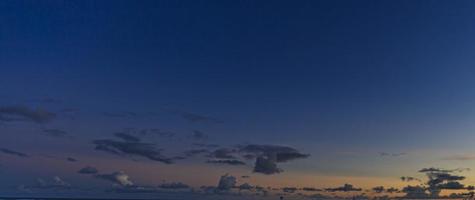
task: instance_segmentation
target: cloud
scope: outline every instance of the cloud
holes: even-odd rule
[[[219,148],[221,149],[217,149],[210,154],[209,157],[213,158],[222,159],[235,159],[235,156],[231,154],[237,153],[235,149],[223,148]]]
[[[373,186],[372,191],[377,193],[381,193],[385,191],[385,188],[382,186],[376,186],[378,187],[374,187]]]
[[[95,140],[92,142],[96,145],[95,149],[97,150],[119,155],[126,155],[139,156],[147,158],[151,160],[158,161],[167,164],[172,164],[174,159],[163,156],[160,149],[156,149],[155,145],[150,143],[130,142],[125,142],[106,139],[101,140]]]
[[[281,189],[283,190],[282,191],[286,193],[293,193],[299,189],[295,187],[285,187]]]
[[[26,186],[23,185],[19,187],[24,190],[39,189],[70,189],[71,187],[71,185],[58,176],[54,176],[51,180],[48,180],[46,181],[40,178],[39,178],[35,181],[38,182],[34,185]]]
[[[252,157],[250,156],[255,156],[256,158],[254,169],[254,172],[259,173],[266,174],[268,175],[282,172],[283,170],[277,167],[277,163],[288,162],[294,160],[307,158],[311,155],[301,153],[297,150],[291,147],[274,145],[246,145],[239,148],[239,152],[246,154],[247,159]]]
[[[191,145],[205,148],[211,148],[209,149],[217,148],[220,146],[216,144],[210,144],[198,143],[194,143]]]
[[[159,129],[153,128],[155,129],[142,129],[139,133],[143,135],[147,135],[151,134],[156,135],[160,137],[166,137],[170,138],[175,136],[175,133],[170,131],[166,131]]]
[[[415,181],[421,182],[421,180],[417,178],[409,176],[403,176],[399,178],[404,182],[408,182]]]
[[[428,186],[427,190],[430,192],[430,196],[434,198],[438,197],[442,189],[450,190],[457,189],[464,189],[464,185],[458,182],[465,179],[466,177],[452,174],[453,173],[469,170],[468,168],[461,168],[449,170],[445,169],[436,168],[430,167],[432,168],[424,168],[418,171],[425,174],[428,178],[428,181],[426,183]]]
[[[134,118],[138,116],[138,114],[134,112],[126,111],[124,112],[104,112],[103,115],[107,117],[116,118]]]
[[[268,175],[279,173],[281,173],[283,170],[277,167],[277,163],[275,158],[273,157],[264,156],[260,156],[256,159],[254,169],[253,171],[257,173],[260,173]]]
[[[4,148],[0,148],[0,152],[6,154],[19,157],[30,157],[27,154],[23,153],[8,149]]]
[[[208,149],[192,149],[194,150],[189,150],[184,152],[185,155],[189,157],[194,156],[200,154],[208,154],[210,153]]]
[[[407,186],[402,189],[403,194],[404,193],[406,193],[405,197],[409,199],[425,199],[429,197],[429,195],[425,192],[426,188],[419,186]]]
[[[123,172],[121,171],[117,172],[116,172],[109,174],[98,174],[93,177],[95,177],[99,179],[106,180],[112,182],[121,186],[133,186],[134,184],[133,182],[129,180],[129,176]]]
[[[318,191],[322,191],[322,190],[317,188],[311,187],[304,187],[301,189],[302,191],[313,192]]]
[[[407,153],[392,153],[384,152],[380,152],[379,155],[383,157],[397,157],[407,155]]]
[[[360,188],[355,188],[353,185],[349,184],[344,184],[343,186],[334,188],[326,188],[325,191],[332,192],[345,192],[358,191],[362,191],[362,189]]]
[[[23,106],[8,106],[4,107],[0,107],[0,121],[30,121],[38,123],[46,123],[50,121],[56,117],[56,114],[50,112],[43,109],[31,109],[27,107]]]
[[[243,190],[250,190],[254,189],[254,186],[251,185],[247,183],[244,183],[240,185],[239,184],[238,188],[240,191]]]
[[[49,136],[56,137],[63,137],[67,136],[68,133],[66,131],[58,129],[43,129],[43,133],[44,133]]]
[[[78,172],[78,173],[83,174],[97,174],[98,172],[99,171],[95,168],[90,166],[85,166],[87,167],[81,168]]]
[[[220,164],[235,165],[235,166],[238,165],[245,165],[247,164],[243,162],[238,160],[207,160],[206,163],[215,164]]]
[[[214,123],[222,123],[224,122],[215,118],[199,114],[187,112],[179,112],[180,115],[186,120],[193,123],[205,123],[209,122]]]
[[[72,162],[77,162],[77,159],[71,157],[67,157],[69,158],[66,158],[67,161]]]
[[[115,136],[125,141],[130,142],[140,142],[141,139],[135,136],[125,133],[121,132],[116,132],[118,133],[114,133],[114,137]]]
[[[196,140],[204,140],[208,139],[208,135],[201,131],[195,130],[192,132],[192,136],[191,137]]]
[[[226,175],[221,176],[217,186],[216,189],[220,191],[228,191],[235,187],[236,183],[237,182],[235,177],[228,174],[224,174]]]
[[[450,156],[442,158],[443,160],[456,161],[464,161],[475,160],[475,156],[471,155],[452,155],[454,156]]]
[[[159,188],[166,189],[178,190],[181,189],[188,189],[191,187],[183,183],[179,182],[174,182],[172,183],[164,183],[160,185],[159,184]]]

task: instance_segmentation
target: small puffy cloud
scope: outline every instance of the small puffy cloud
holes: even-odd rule
[[[322,190],[317,188],[311,187],[304,187],[300,190],[310,192],[322,191]]]
[[[27,154],[19,152],[5,148],[0,148],[0,152],[6,154],[19,157],[30,157]]]
[[[235,187],[237,181],[235,177],[228,174],[224,174],[226,175],[221,176],[217,186],[216,189],[220,191],[228,191]]]
[[[29,121],[37,123],[45,123],[50,121],[56,117],[56,114],[53,113],[43,109],[31,109],[27,107],[23,106],[7,106],[3,107],[0,107],[0,121]]]
[[[99,171],[95,168],[90,166],[85,166],[87,167],[81,168],[78,172],[78,173],[83,174],[97,174],[98,172]]]
[[[332,192],[345,192],[358,191],[362,191],[362,189],[361,188],[357,188],[350,184],[344,184],[343,186],[334,188],[326,188],[325,191]]]
[[[96,145],[95,149],[97,150],[119,155],[124,155],[139,156],[147,158],[151,160],[158,161],[167,164],[172,164],[174,159],[163,156],[160,149],[156,149],[155,145],[150,143],[132,142],[126,142],[118,141],[107,139],[102,140],[95,140],[92,142]]]
[[[70,189],[71,185],[58,176],[54,176],[51,180],[46,180],[39,178],[36,181],[38,182],[34,185],[26,186],[22,185],[21,188],[26,190],[39,189]]]
[[[112,182],[121,186],[133,186],[134,184],[133,182],[129,180],[129,176],[123,172],[121,171],[117,172],[116,172],[109,174],[98,174],[93,177],[95,177],[99,179],[106,180]]]

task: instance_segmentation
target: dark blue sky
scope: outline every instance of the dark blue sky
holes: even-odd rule
[[[475,26],[475,1],[402,1],[194,1],[0,1],[0,106],[7,108],[18,106],[33,109],[40,108],[56,114],[56,120],[46,123],[13,122],[6,120],[0,125],[7,132],[12,132],[3,146],[41,155],[43,149],[30,147],[33,140],[26,137],[15,143],[20,134],[54,128],[64,130],[90,146],[90,140],[108,137],[125,128],[158,128],[176,132],[182,138],[167,143],[172,152],[188,150],[190,141],[183,143],[195,129],[209,135],[208,142],[222,145],[253,144],[291,146],[312,156],[294,165],[288,163],[286,173],[319,175],[325,173],[337,176],[354,176],[361,174],[373,177],[400,176],[402,172],[412,172],[429,164],[447,167],[464,167],[440,159],[445,156],[475,154],[469,146],[472,138],[475,100],[474,78]],[[406,157],[396,161],[380,160],[378,152],[405,153]],[[44,151],[54,152],[54,145],[64,145],[62,140],[45,140]],[[186,113],[211,118],[202,123],[186,121]],[[70,153],[84,154],[92,149],[76,142],[77,149],[71,149]],[[65,109],[75,110],[73,117],[63,113]],[[259,181],[272,181],[263,176]],[[16,110],[14,115],[26,116]],[[134,116],[124,117],[128,111]],[[112,113],[123,117],[110,117]],[[361,156],[352,158],[348,154]]]

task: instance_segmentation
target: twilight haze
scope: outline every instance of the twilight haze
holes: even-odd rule
[[[399,198],[461,198],[473,196],[475,181],[475,145],[475,1],[416,1],[412,0],[390,1],[147,1],[20,1],[0,0],[0,197],[158,198],[162,199],[286,199]]]

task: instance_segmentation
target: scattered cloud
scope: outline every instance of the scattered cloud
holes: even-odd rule
[[[344,185],[340,187],[330,188],[326,188],[325,191],[332,192],[347,192],[358,191],[362,191],[362,189],[361,188],[357,188],[350,184],[344,184]]]
[[[103,151],[114,154],[119,155],[125,155],[138,156],[147,158],[151,160],[158,161],[167,164],[172,164],[174,159],[166,157],[161,154],[161,149],[157,149],[155,145],[150,143],[132,142],[126,142],[118,141],[107,139],[101,140],[95,140],[92,142],[96,145],[95,149],[99,151]]]
[[[125,133],[121,132],[116,132],[118,133],[114,133],[114,137],[115,136],[125,141],[130,142],[140,142],[141,139],[135,136]]]
[[[98,174],[93,177],[95,177],[99,179],[106,180],[114,183],[115,184],[122,186],[133,186],[134,184],[133,182],[129,180],[129,176],[123,172],[122,171],[118,171],[110,174]]]
[[[19,152],[12,150],[4,148],[0,148],[0,152],[6,154],[19,157],[28,157],[30,156],[24,153]]]
[[[243,162],[238,160],[234,160],[230,159],[232,160],[208,160],[205,162],[212,164],[220,164],[235,165],[235,166],[238,165],[245,165],[247,164]]]
[[[209,123],[207,122],[216,123],[222,123],[224,122],[215,118],[199,114],[187,112],[179,112],[180,115],[186,120],[193,123]]]
[[[208,135],[201,131],[196,130],[195,129],[192,133],[191,137],[195,140],[204,140],[208,139]]]
[[[77,159],[71,157],[67,157],[69,158],[66,158],[67,161],[72,162],[77,162]]]
[[[78,173],[83,174],[97,174],[98,172],[99,171],[95,168],[90,166],[85,166],[87,167],[81,168],[78,172]]]
[[[311,155],[301,153],[297,150],[291,147],[274,145],[247,145],[240,147],[239,152],[246,154],[250,159],[251,155],[256,157],[255,165],[254,168],[254,172],[259,173],[266,174],[268,175],[282,172],[283,170],[277,167],[277,163],[288,162],[294,160],[307,158]]]
[[[220,191],[228,191],[235,187],[236,183],[237,182],[235,177],[228,174],[224,174],[226,175],[221,176],[217,186],[216,189]]]
[[[414,181],[421,182],[421,180],[417,178],[409,176],[404,176],[400,177],[401,181],[405,182],[409,182]]]
[[[378,154],[382,157],[397,157],[407,155],[407,153],[391,153],[385,152],[381,152]]]
[[[0,121],[29,121],[37,123],[46,123],[50,121],[56,117],[56,114],[53,113],[43,109],[31,109],[27,107],[23,106],[7,106],[3,107],[0,107]]]
[[[68,135],[67,131],[62,130],[58,129],[43,129],[43,133],[49,136],[56,137],[66,137]]]
[[[191,187],[183,183],[179,182],[173,182],[171,183],[164,183],[160,185],[159,184],[159,188],[166,189],[176,190],[183,189],[188,189]]]

